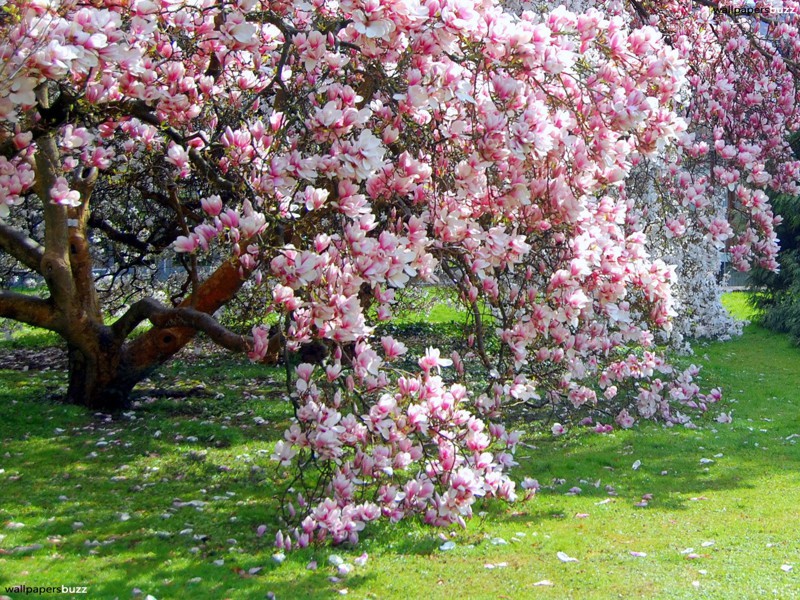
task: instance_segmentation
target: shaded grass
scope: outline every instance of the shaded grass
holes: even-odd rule
[[[203,386],[203,393],[185,398],[159,398],[144,391],[138,408],[120,421],[106,421],[45,399],[64,382],[59,374],[45,374],[35,380],[16,372],[0,371],[0,536],[0,595],[6,585],[89,585],[89,598],[130,598],[134,587],[157,598],[263,598],[271,590],[279,598],[331,598],[345,587],[356,598],[641,598],[798,598],[798,574],[781,570],[781,564],[800,570],[800,551],[793,528],[800,515],[800,451],[796,443],[800,429],[800,352],[783,337],[749,324],[742,339],[697,347],[695,361],[703,364],[703,385],[724,387],[724,404],[697,421],[699,429],[667,428],[653,423],[603,436],[576,429],[562,437],[532,436],[518,452],[514,477],[535,476],[544,486],[534,499],[513,504],[482,503],[475,509],[486,513],[470,522],[466,531],[438,532],[412,522],[369,529],[358,549],[315,548],[291,553],[281,565],[272,560],[277,487],[282,475],[267,458],[292,410],[279,398],[280,373],[263,367],[201,360],[164,369],[149,385]],[[327,557],[335,552],[348,560],[368,551],[370,560],[342,582],[332,582]],[[740,318],[748,315],[742,296],[726,296],[728,306]],[[713,417],[721,410],[733,413],[733,424],[718,424]],[[457,543],[454,550],[440,551],[440,532]],[[555,556],[560,550],[580,561],[564,564]],[[42,543],[42,549],[13,553],[14,548]],[[645,493],[654,495],[647,507],[635,507]],[[271,533],[258,538],[255,528],[268,523]],[[320,563],[316,572],[305,569],[312,558]],[[202,500],[204,504],[184,507],[176,502]],[[22,529],[7,529],[12,522],[25,523]],[[691,547],[698,558],[680,553]],[[548,579],[553,586],[533,586]],[[577,485],[582,493],[567,495]]]

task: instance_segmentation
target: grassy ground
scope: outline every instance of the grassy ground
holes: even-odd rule
[[[120,421],[101,421],[77,409],[46,400],[64,384],[62,375],[0,371],[0,596],[24,597],[3,591],[6,586],[88,586],[88,593],[75,598],[259,598],[331,598],[346,590],[355,598],[800,598],[800,544],[796,535],[800,490],[800,352],[783,338],[750,324],[741,339],[698,347],[695,362],[702,363],[705,386],[723,385],[726,401],[693,430],[649,424],[603,436],[579,430],[557,439],[541,435],[519,451],[516,477],[533,476],[545,486],[534,499],[512,505],[489,503],[465,531],[440,532],[409,523],[372,529],[357,549],[318,548],[289,554],[281,565],[272,559],[271,536],[257,537],[258,525],[274,520],[274,470],[268,459],[269,449],[289,417],[289,407],[277,400],[276,372],[237,363],[202,362],[171,367],[160,377],[198,390],[185,399],[141,398],[141,405]],[[370,558],[341,581],[329,580],[336,574],[328,559],[333,553],[351,562],[365,550]],[[747,314],[742,296],[728,296],[732,311]],[[718,424],[713,418],[722,410],[733,413],[733,424]],[[440,535],[456,543],[453,549],[444,552]],[[636,506],[645,494],[653,494],[647,506]],[[559,551],[578,561],[562,562]],[[315,559],[317,570],[305,568]]]

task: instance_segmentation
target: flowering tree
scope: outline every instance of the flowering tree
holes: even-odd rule
[[[688,3],[630,2],[634,21],[654,25],[671,40],[688,64],[691,92],[680,99],[689,125],[679,145],[679,154],[658,169],[663,176],[659,186],[650,187],[659,198],[658,208],[643,216],[654,230],[663,234],[650,236],[660,248],[661,256],[669,255],[681,274],[675,293],[680,312],[689,317],[676,321],[684,337],[710,336],[720,338],[739,329],[721,309],[717,279],[720,251],[725,250],[736,269],[748,270],[754,263],[771,271],[776,268],[777,245],[774,227],[779,221],[770,208],[767,194],[796,194],[799,164],[789,144],[788,132],[797,131],[797,24],[798,4],[794,2],[770,3],[719,3],[699,1]],[[698,220],[705,226],[699,231],[686,227],[687,220]]]
[[[748,225],[731,251],[738,263],[774,260],[772,216],[760,190],[770,160],[787,183],[794,172],[767,143],[735,169],[715,89],[701,87],[725,55],[710,37],[700,80],[688,57],[691,41],[633,2],[640,24],[622,9],[511,14],[493,3],[458,0],[313,2],[111,1],[87,4],[34,0],[4,7],[0,101],[0,248],[46,280],[49,298],[0,291],[0,315],[58,332],[71,353],[69,399],[102,409],[120,408],[135,383],[202,330],[221,345],[263,360],[279,338],[289,349],[322,342],[330,353],[324,365],[300,364],[292,390],[296,419],[273,456],[317,493],[286,502],[287,516],[302,522],[278,544],[355,540],[368,520],[418,513],[434,525],[462,522],[479,496],[514,497],[514,485],[505,475],[519,437],[497,422],[509,404],[615,407],[609,418],[629,427],[637,416],[686,422],[674,405],[703,406],[719,394],[700,395],[691,370],[676,374],[654,346],[672,328],[674,267],[651,256],[648,236],[657,209],[668,211],[667,230],[698,230],[718,241],[731,234],[726,218],[704,213],[717,180],[733,188]],[[408,350],[398,340],[370,338],[374,322],[392,318],[397,291],[417,279],[452,283],[470,313],[471,351],[465,357],[430,347],[410,372],[397,361]],[[183,295],[168,305],[148,296],[132,304],[113,324],[106,324],[92,276],[95,234],[151,256],[170,247],[182,257],[188,273]],[[236,295],[247,278],[270,291],[263,313],[276,315],[279,334],[258,326],[248,338],[226,330],[210,315]],[[643,200],[625,186],[633,170],[652,161],[667,192]],[[727,160],[713,167],[713,183],[692,171],[692,160],[710,152],[697,135],[708,130]],[[467,361],[481,364],[489,376],[484,388],[470,389],[462,378]],[[783,108],[787,97],[766,81],[761,94]],[[142,229],[126,230],[118,206],[130,207]],[[793,124],[788,116],[758,134],[765,140]],[[687,67],[702,101],[685,92]],[[145,320],[154,327],[131,340],[131,332]],[[198,265],[216,260],[216,269],[204,277]],[[691,128],[675,111],[688,105]],[[488,351],[489,338],[499,340],[499,352]],[[779,63],[774,45],[762,50]],[[735,185],[750,176],[754,185]]]

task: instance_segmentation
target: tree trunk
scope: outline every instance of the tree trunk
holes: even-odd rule
[[[124,352],[120,349],[115,351],[109,348],[103,349],[98,346],[96,352],[88,352],[73,346],[68,346],[68,378],[69,380],[66,401],[101,412],[115,413],[130,407],[130,394],[136,383],[129,375],[125,367]]]

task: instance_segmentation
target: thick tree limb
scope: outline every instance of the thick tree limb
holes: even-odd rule
[[[57,306],[66,313],[76,294],[75,284],[72,277],[69,255],[69,240],[67,207],[51,202],[51,192],[61,167],[59,151],[53,135],[46,135],[39,140],[35,159],[36,169],[36,191],[42,203],[45,226],[45,248],[41,272],[47,283],[52,296]]]
[[[10,226],[0,221],[0,248],[8,254],[23,264],[34,272],[41,273],[42,268],[41,264],[44,253],[43,247],[36,241],[28,237],[25,233]]]
[[[196,335],[197,330],[189,326],[176,326],[163,328],[157,326],[130,342],[128,350],[131,370],[135,374],[147,373],[176,353]],[[230,301],[239,291],[245,280],[240,273],[240,264],[236,261],[226,261],[208,278],[202,282],[195,296],[193,309],[210,315]],[[126,324],[121,324],[119,330],[124,331],[136,319],[133,314]],[[179,308],[189,308],[189,299],[185,299]]]
[[[37,297],[0,289],[0,317],[22,322],[34,326],[57,331],[57,315],[50,301]]]
[[[155,326],[164,329],[175,327],[189,327],[196,331],[205,333],[217,344],[229,350],[236,352],[247,352],[253,348],[253,339],[237,334],[224,327],[210,314],[187,307],[168,308],[154,299],[148,298],[136,302],[123,317],[112,326],[115,334],[124,334],[129,333],[139,324],[145,320],[149,320]]]
[[[89,217],[89,202],[99,174],[98,169],[93,167],[88,169],[80,168],[75,172],[72,185],[81,194],[81,204],[76,207],[70,207],[67,212],[68,222],[70,262],[78,300],[84,313],[89,315],[98,322],[102,322],[102,315],[92,272],[93,262],[90,250],[90,244],[86,237],[87,222]]]

